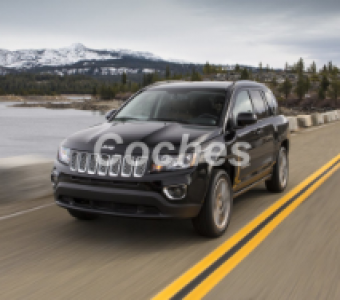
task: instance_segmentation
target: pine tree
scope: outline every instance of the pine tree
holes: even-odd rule
[[[296,66],[297,68],[297,73],[299,74],[303,74],[304,70],[304,62],[302,58],[300,58]]]
[[[95,85],[92,90],[92,93],[91,93],[93,97],[96,97],[97,95],[97,88]]]
[[[320,100],[324,100],[326,97],[326,93],[330,83],[326,75],[324,74],[320,83],[320,85],[318,95]]]
[[[211,74],[211,67],[209,63],[210,62],[206,62],[206,63],[203,68],[203,69],[204,74],[208,74],[207,75]]]
[[[331,82],[330,84],[329,95],[331,99],[337,100],[339,96],[340,92],[340,81],[336,78],[334,78]]]
[[[192,71],[191,77],[191,81],[201,81],[202,79],[199,73],[197,72],[195,68],[193,68]]]
[[[168,80],[170,77],[170,69],[168,65],[166,67],[165,78]]]
[[[328,69],[329,73],[332,73],[333,69],[333,65],[331,60],[328,64]]]
[[[323,91],[327,91],[328,88],[330,83],[326,75],[323,75],[320,85],[320,86]]]
[[[241,71],[241,75],[240,79],[243,80],[248,80],[250,76],[249,77],[249,73],[247,69],[245,68]]]
[[[121,81],[121,83],[124,85],[126,85],[127,81],[127,76],[125,72],[122,74]]]
[[[311,87],[311,85],[309,77],[307,76],[305,79],[305,92],[307,92],[308,93]]]
[[[316,74],[317,70],[316,64],[315,61],[313,61],[310,67],[310,71],[314,76]]]
[[[295,91],[299,99],[301,100],[303,99],[306,92],[306,82],[302,74],[299,74],[297,82]]]
[[[318,93],[318,97],[320,100],[324,100],[326,97],[325,91],[321,88],[320,87]]]
[[[271,79],[271,84],[274,88],[275,87],[278,85],[276,76],[273,76],[272,81]]]
[[[270,69],[270,67],[268,63],[266,66],[266,72],[269,73]]]
[[[248,73],[249,75],[248,79],[251,80],[253,79],[253,73],[252,69],[248,69]]]
[[[288,78],[289,77],[286,77],[284,82],[280,85],[279,90],[280,92],[284,94],[286,100],[286,104],[287,106],[287,101],[290,94],[292,90],[292,84]]]
[[[332,75],[333,77],[337,77],[339,73],[339,68],[337,66],[333,66]]]
[[[327,74],[328,70],[326,65],[324,65],[323,68],[322,72],[325,74]]]

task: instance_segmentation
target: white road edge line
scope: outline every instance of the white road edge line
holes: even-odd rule
[[[9,215],[3,216],[0,217],[0,221],[6,220],[11,218],[25,214],[42,209],[55,205],[55,203],[51,203],[49,204],[48,204],[36,207],[22,211],[17,212]]]

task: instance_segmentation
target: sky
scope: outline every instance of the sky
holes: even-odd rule
[[[87,48],[100,49],[125,49],[150,52],[166,59],[174,59],[200,63],[208,62],[218,64],[237,64],[257,66],[261,62],[275,68],[283,68],[286,62],[292,64],[302,57],[308,65],[315,60],[319,68],[329,61],[340,66],[340,0],[328,0],[319,1],[309,0],[287,0],[283,1],[269,0],[246,0],[242,1],[216,0],[100,0],[93,1],[73,0],[18,0],[6,1],[2,0],[0,4],[0,48],[10,50],[52,48],[63,48],[75,43],[83,43]]]

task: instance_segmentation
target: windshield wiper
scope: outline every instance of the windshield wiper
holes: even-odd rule
[[[150,118],[152,119],[148,119],[148,121],[159,121],[170,122],[174,122],[186,124],[189,124],[189,122],[185,120],[178,119],[164,118]]]

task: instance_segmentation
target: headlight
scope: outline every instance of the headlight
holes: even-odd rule
[[[151,171],[155,172],[160,171],[167,171],[185,169],[192,167],[196,164],[196,159],[197,155],[194,153],[187,153],[180,155],[176,156],[170,155],[160,155],[158,159],[158,162],[153,163]]]
[[[69,165],[71,157],[71,150],[68,148],[61,146],[60,145],[58,153],[58,157],[59,161],[68,165]]]

